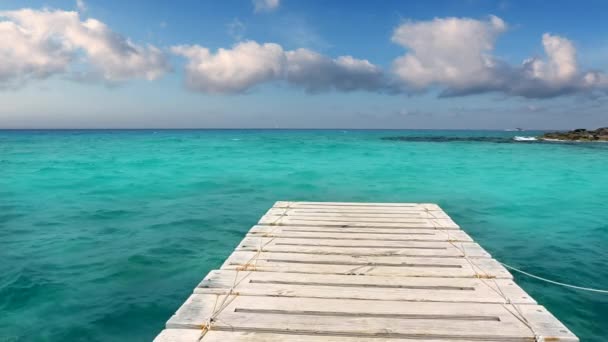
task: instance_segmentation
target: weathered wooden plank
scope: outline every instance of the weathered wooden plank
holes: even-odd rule
[[[441,211],[441,208],[437,204],[427,203],[379,203],[357,202],[300,202],[278,201],[272,206],[276,208],[335,208],[372,208],[387,209],[394,208],[408,210],[408,209],[425,210],[436,210]]]
[[[419,215],[380,215],[362,214],[366,216],[359,214],[345,214],[341,213],[317,215],[293,215],[288,212],[282,213],[272,212],[265,215],[262,217],[268,217],[270,220],[285,216],[291,219],[307,221],[348,221],[369,223],[378,222],[412,223],[427,222],[432,219],[447,221],[451,219],[444,217],[437,217],[422,213]]]
[[[449,341],[579,341],[574,335],[514,282],[510,273],[475,242],[435,204],[419,203],[277,202],[250,231],[221,269],[213,271],[201,282],[192,295],[167,323],[167,328],[156,337],[156,342],[295,341],[308,342]]]
[[[446,214],[442,211],[438,210],[429,210],[418,208],[381,207],[323,207],[313,208],[309,207],[301,208],[281,208],[273,207],[268,210],[279,211],[285,211],[299,213],[326,213],[349,214],[372,214],[401,215],[412,215],[417,214],[421,215],[426,213],[434,215],[432,216]]]
[[[353,228],[331,227],[297,226],[279,226],[257,225],[250,229],[249,236],[282,237],[297,237],[304,238],[313,237],[333,239],[334,238],[341,239],[345,238],[356,239],[399,240],[400,241],[442,241],[465,242],[473,242],[472,238],[462,230],[419,229],[397,230],[390,228]]]
[[[308,237],[296,236],[281,237],[247,235],[243,241],[245,244],[253,246],[262,246],[267,244],[282,245],[311,245],[339,247],[367,247],[371,248],[378,247],[422,249],[432,249],[436,250],[453,249],[461,249],[461,254],[468,249],[475,250],[482,249],[479,245],[473,242],[461,242],[435,241],[423,241],[403,239],[383,239],[361,238],[352,238],[313,237],[315,236]],[[471,256],[468,252],[467,255]]]
[[[298,273],[256,272],[241,272],[229,270],[212,270],[193,292],[197,293],[228,294],[232,289],[241,295],[256,296],[272,296],[316,298],[385,300],[402,301],[457,302],[492,303],[504,303],[508,300],[513,303],[520,304],[537,304],[533,299],[510,279],[499,279],[491,280],[472,278],[390,277],[316,274],[308,274],[304,276]]]
[[[367,218],[391,218],[398,219],[421,218],[427,218],[446,219],[450,217],[442,211],[426,211],[422,210],[418,211],[398,211],[374,210],[366,211],[362,209],[337,210],[319,209],[299,209],[277,208],[272,208],[267,211],[266,215],[289,216],[307,218],[329,217],[354,218],[364,220]]]
[[[344,255],[363,256],[367,255],[406,256],[455,257],[490,258],[489,254],[477,244],[472,242],[458,242],[458,243],[439,241],[386,240],[335,238],[331,239],[325,238],[271,237],[247,236],[236,249],[243,251],[256,251],[284,253],[301,253],[325,255]]]
[[[297,253],[280,253],[236,251],[227,259],[221,269],[228,269],[253,270],[263,272],[285,272],[308,273],[374,275],[379,275],[413,277],[468,277],[485,276],[500,278],[512,278],[511,274],[501,265],[493,259],[487,258],[448,258],[426,257],[405,257],[397,255],[379,256],[329,255],[324,255]]]
[[[431,339],[416,337],[412,339],[408,338],[393,338],[363,337],[341,336],[326,336],[304,335],[295,333],[291,334],[287,332],[279,333],[254,332],[232,331],[219,331],[213,330],[204,334],[203,342],[224,342],[228,341],[239,342],[282,342],[286,341],[295,342],[446,342],[446,339]],[[199,329],[165,329],[161,333],[153,342],[200,342],[203,337],[203,331]],[[459,339],[458,342],[495,342],[495,340],[482,340],[478,339],[472,340],[465,340]]]
[[[419,302],[414,305],[403,305],[403,302],[358,300],[275,297],[266,297],[260,301],[259,297],[234,295],[228,297],[209,294],[193,294],[167,323],[167,328],[182,329],[190,328],[197,329],[208,323],[209,317],[214,316],[212,330],[276,333],[287,332],[321,336],[325,335],[334,336],[416,338],[416,337],[446,339],[482,339],[498,341],[517,341],[533,340],[537,335],[552,341],[579,341],[567,329],[542,307],[535,305],[519,305],[519,312],[513,309],[509,310],[514,305],[467,303],[444,303]],[[217,301],[226,304],[218,310]],[[529,324],[525,324],[519,313],[520,311]]]
[[[337,218],[335,219],[329,218],[307,219],[295,218],[288,216],[276,216],[264,216],[260,219],[259,224],[274,225],[289,225],[312,226],[329,226],[352,227],[363,227],[410,228],[451,229],[457,229],[461,228],[450,219],[409,219],[406,221],[397,221],[386,218],[369,218],[364,221],[355,219],[351,220]]]
[[[199,342],[203,335],[203,331],[200,329],[165,329],[158,335],[157,335],[153,342]],[[205,342],[211,340],[210,336],[205,336]],[[230,339],[234,341],[234,339],[229,337]]]

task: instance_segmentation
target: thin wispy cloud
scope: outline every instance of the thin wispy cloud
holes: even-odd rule
[[[234,40],[239,41],[243,40],[246,31],[246,27],[244,23],[239,20],[238,18],[234,18],[232,21],[227,24],[227,29],[228,35],[234,39]]]
[[[319,33],[317,28],[312,24],[305,17],[297,15],[287,15],[280,18],[273,28],[280,37],[284,44],[296,48],[306,48],[318,51],[324,51],[329,49],[332,45]]]
[[[254,12],[256,13],[269,12],[276,10],[280,5],[280,0],[252,0],[252,1],[254,8]]]
[[[76,0],[76,7],[79,12],[82,13],[86,12],[88,8],[84,0]]]

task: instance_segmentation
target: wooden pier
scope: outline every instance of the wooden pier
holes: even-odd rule
[[[212,270],[166,324],[166,328],[156,337],[155,342],[298,341],[304,342],[451,341],[469,342],[476,341],[579,341],[576,336],[516,284],[507,270],[474,241],[435,204],[395,203],[277,202],[251,230],[219,270]]]

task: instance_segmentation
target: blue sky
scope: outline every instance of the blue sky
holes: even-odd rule
[[[608,126],[608,26],[605,19],[607,1],[503,1],[460,0],[424,2],[402,1],[308,1],[299,0],[157,1],[26,1],[6,0],[0,3],[0,124],[0,128],[430,128],[566,128]]]

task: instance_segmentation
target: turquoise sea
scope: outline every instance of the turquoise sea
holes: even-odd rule
[[[532,135],[538,132],[447,131],[341,131],[208,130],[146,131],[0,131],[0,341],[150,341],[208,271],[221,265],[245,233],[276,200],[436,202],[497,259],[550,279],[586,286],[608,289],[608,144],[523,143],[510,140],[515,135]],[[550,285],[515,274],[519,284],[585,341],[608,341],[608,295],[580,292]],[[382,137],[402,137],[389,141]]]

